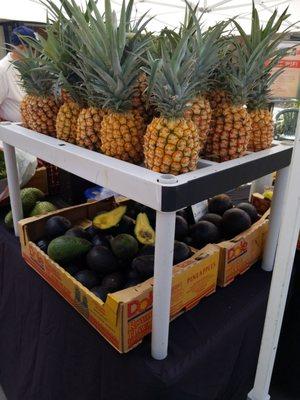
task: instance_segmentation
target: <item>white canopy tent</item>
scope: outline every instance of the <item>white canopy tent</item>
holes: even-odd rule
[[[136,15],[139,16],[148,11],[154,18],[150,25],[150,29],[157,31],[166,26],[173,28],[178,27],[183,18],[185,8],[185,4],[184,0],[135,0]],[[199,0],[199,12],[205,13],[205,21],[207,25],[213,25],[215,22],[237,16],[240,21],[246,30],[250,30],[252,0]],[[2,0],[0,11],[0,20],[9,20],[33,22],[46,22],[46,12],[43,6],[39,2],[39,0]],[[282,12],[289,5],[291,16],[285,27],[300,20],[300,0],[255,0],[262,21],[267,20],[275,8]],[[117,10],[120,9],[121,0],[111,0]],[[84,4],[86,0],[77,0],[78,4]],[[300,22],[295,26],[295,30],[300,30]],[[99,7],[102,8],[103,2],[99,1]],[[192,0],[190,4],[196,4],[196,0]],[[60,0],[56,0],[58,4]]]

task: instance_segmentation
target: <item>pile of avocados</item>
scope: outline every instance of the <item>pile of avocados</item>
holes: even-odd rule
[[[90,290],[104,302],[108,294],[134,286],[152,277],[154,273],[155,224],[156,214],[154,210],[135,202],[130,202],[129,205],[120,205],[112,210],[99,213],[94,218],[91,226],[85,229],[79,226],[73,226],[69,220],[59,215],[48,218],[45,224],[43,237],[36,242],[37,246],[82,284]],[[199,249],[210,243],[216,243],[225,239],[230,239],[247,229],[259,219],[256,209],[250,203],[241,203],[235,208],[227,195],[223,194],[210,199],[208,205],[208,212],[196,224],[188,223],[187,210],[181,210],[177,213],[176,218],[173,265],[175,265],[191,257],[192,253],[191,247]]]
[[[45,214],[49,212],[54,211],[57,209],[55,205],[45,200],[45,195],[42,191],[37,188],[31,187],[21,189],[20,193],[24,217],[29,217],[41,215]],[[10,210],[6,215],[4,220],[5,224],[8,229],[13,229],[13,224],[12,211]]]
[[[137,203],[133,202],[131,206],[119,206],[110,211],[100,213],[93,218],[92,225],[85,229],[79,226],[73,226],[67,218],[58,215],[48,218],[45,224],[43,236],[36,242],[37,246],[82,284],[103,301],[105,301],[108,293],[112,293],[127,288],[135,286],[152,277],[154,272],[155,212]],[[191,257],[192,252],[190,247],[177,239],[174,243],[174,265]],[[181,237],[188,232],[179,232]],[[187,230],[189,225],[184,220]]]
[[[208,213],[202,216],[199,222],[189,227],[189,235],[188,240],[189,244],[199,249],[210,243],[217,243],[224,240],[229,240],[233,238],[251,227],[259,218],[256,208],[252,204],[245,202],[241,203],[234,207],[230,197],[226,194],[221,194],[216,196],[215,196],[208,201]]]

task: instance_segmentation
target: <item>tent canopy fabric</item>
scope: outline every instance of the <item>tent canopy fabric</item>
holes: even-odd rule
[[[178,27],[184,16],[185,4],[185,0],[135,0],[136,15],[139,16],[148,11],[150,16],[154,16],[149,28],[154,31],[158,31],[162,28],[167,27],[174,28]],[[219,21],[236,16],[246,31],[250,30],[252,0],[198,0],[199,11],[204,13],[203,19],[207,25],[212,25]],[[8,20],[38,22],[46,22],[46,12],[43,6],[36,0],[1,0],[0,16],[0,20]],[[288,6],[291,14],[289,21],[283,28],[300,20],[300,0],[254,0],[262,22],[266,21],[276,7],[280,13]],[[122,0],[111,0],[116,10],[120,9]],[[300,30],[300,22],[293,27],[295,31]],[[77,4],[84,5],[85,0],[77,0]],[[103,9],[103,2],[99,1],[99,8]],[[191,5],[196,4],[196,0],[192,0]],[[59,0],[55,0],[59,4]]]

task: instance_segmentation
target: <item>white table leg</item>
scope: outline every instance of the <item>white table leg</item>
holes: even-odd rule
[[[273,176],[273,174],[269,174],[267,175],[262,177],[252,182],[251,185],[249,197],[249,202],[251,199],[251,197],[253,193],[263,193],[265,189],[265,187],[269,187],[272,186]]]
[[[282,213],[285,206],[284,199],[288,178],[289,167],[286,167],[279,171],[278,170],[275,186],[273,195],[269,221],[269,230],[264,250],[263,258],[262,267],[265,271],[272,271],[273,269],[279,233],[281,225]]]
[[[298,115],[297,134],[292,159],[289,169],[289,173],[287,185],[283,202],[284,206],[282,212],[281,224],[270,291],[263,334],[255,379],[254,386],[248,397],[249,400],[268,400],[270,395],[268,395],[271,379],[281,328],[291,275],[299,232],[300,222],[300,190],[299,179],[300,157],[300,114]]]
[[[18,221],[23,218],[23,213],[21,200],[17,166],[15,150],[13,146],[3,143],[3,148],[6,167],[8,186],[10,196],[10,200],[13,218],[15,236],[19,236],[18,227]]]
[[[172,212],[166,213],[157,211],[156,216],[156,235],[155,258],[154,276],[153,299],[152,335],[152,357],[158,360],[161,360],[167,357],[169,327],[170,311],[173,259],[175,227],[175,219],[176,213]]]

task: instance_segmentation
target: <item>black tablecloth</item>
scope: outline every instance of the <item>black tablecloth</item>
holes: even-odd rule
[[[270,280],[270,274],[261,271],[259,267],[253,268],[226,288],[217,290],[215,294],[204,300],[192,310],[170,324],[170,334],[169,357],[163,361],[155,361],[150,356],[150,337],[146,338],[142,345],[125,355],[118,354],[98,333],[22,260],[17,239],[0,226],[0,381],[9,400],[196,400],[243,400],[252,385],[257,359]]]

